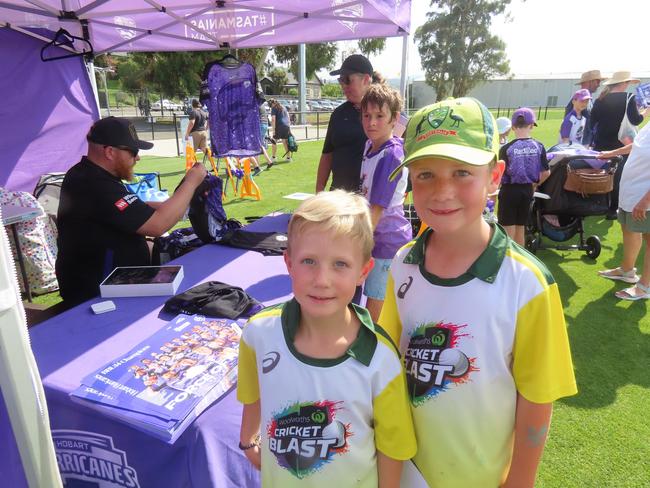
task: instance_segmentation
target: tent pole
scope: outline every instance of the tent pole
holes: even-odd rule
[[[98,91],[95,75],[94,62],[91,58],[86,61],[86,67],[90,81],[94,96],[98,114],[101,120],[101,110],[99,102]]]
[[[300,115],[299,119],[301,124],[306,124],[305,110],[306,112],[306,45],[302,43],[298,45],[299,68],[298,78],[299,84],[299,107]]]
[[[406,93],[408,76],[408,44],[409,36],[406,32],[402,37],[403,42],[402,51],[402,62],[401,71],[400,88],[400,92],[407,106],[408,101],[406,98]]]

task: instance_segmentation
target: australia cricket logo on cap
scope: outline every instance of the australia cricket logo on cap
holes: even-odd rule
[[[422,122],[427,121],[431,128],[436,129],[441,126],[444,121],[447,117],[451,109],[447,106],[442,106],[436,108],[427,114],[427,115]],[[417,133],[421,132],[419,127]]]
[[[126,452],[115,448],[111,437],[91,432],[71,430],[52,430],[52,436],[55,449],[57,462],[64,484],[71,486],[93,486],[99,488],[139,488],[139,484],[136,471],[127,464]]]
[[[275,456],[279,465],[291,472],[294,476],[300,479],[308,477],[334,460],[335,456],[343,454],[348,451],[349,447],[347,440],[351,435],[350,426],[336,419],[337,413],[343,409],[342,402],[323,401],[294,404],[274,416],[267,429],[268,445],[269,449]]]
[[[425,324],[415,329],[411,335],[404,359],[407,377],[408,391],[411,402],[416,407],[451,387],[457,384],[468,382],[473,372],[479,371],[475,364],[475,358],[469,358],[459,347],[459,339],[469,336],[460,332],[465,327],[441,322],[433,324]]]

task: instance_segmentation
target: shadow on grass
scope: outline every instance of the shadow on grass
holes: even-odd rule
[[[598,408],[615,403],[618,389],[628,384],[650,387],[650,378],[647,359],[650,355],[650,335],[642,333],[639,328],[639,323],[647,314],[647,302],[643,300],[631,303],[622,302],[614,296],[614,290],[621,287],[615,285],[599,298],[591,300],[574,319],[568,318],[568,331],[572,348],[572,353],[578,384],[578,395],[560,400],[567,405],[585,408]]]

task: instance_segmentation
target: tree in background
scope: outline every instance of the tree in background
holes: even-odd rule
[[[366,39],[360,39],[358,42],[358,46],[361,53],[367,57],[372,55],[379,54],[385,49],[386,43],[386,38],[368,38]]]
[[[335,98],[343,98],[343,93],[341,87],[338,83],[330,83],[324,84],[321,88],[321,92],[322,96],[326,97]]]
[[[498,37],[491,34],[490,29],[492,18],[505,12],[511,0],[475,0],[471,2],[464,0],[432,0],[431,5],[433,10],[427,14],[427,21],[416,30],[415,37],[428,84],[435,89],[438,101],[450,96],[459,97],[466,95],[474,86],[495,76],[509,74],[509,64],[505,51],[505,43]]]
[[[273,94],[279,95],[283,93],[284,86],[288,83],[288,79],[286,71],[283,68],[277,67],[271,70],[268,74],[268,76],[272,83],[271,89]]]
[[[306,45],[306,75],[307,79],[311,79],[316,72],[322,69],[330,69],[335,65],[337,60],[338,48],[336,42],[325,42],[327,43],[310,44]],[[289,69],[298,80],[298,48],[296,44],[291,46],[277,46],[273,49],[277,61],[289,64]],[[367,56],[381,53],[385,48],[386,42],[386,38],[374,38],[370,39],[363,39],[358,41],[358,48],[360,52]]]
[[[318,70],[326,68],[330,68],[334,63],[338,49],[336,43],[332,42],[312,44],[306,45],[306,78],[311,79]],[[282,63],[288,63],[291,73],[298,79],[298,45],[292,45],[290,46],[275,46],[274,53],[277,60]]]
[[[198,94],[204,67],[207,63],[221,58],[227,53],[223,51],[196,51],[192,52],[165,52],[133,53],[118,63],[117,72],[124,88],[130,90],[137,90],[147,87],[153,91],[160,91],[166,97],[181,97],[194,96]],[[263,67],[269,48],[260,48],[258,49],[240,49],[233,53],[242,61],[247,61],[254,65],[258,71]]]

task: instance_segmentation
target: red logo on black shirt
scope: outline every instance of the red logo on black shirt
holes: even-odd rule
[[[117,201],[114,204],[120,212],[125,210],[129,205],[129,203],[127,202],[122,198]]]

